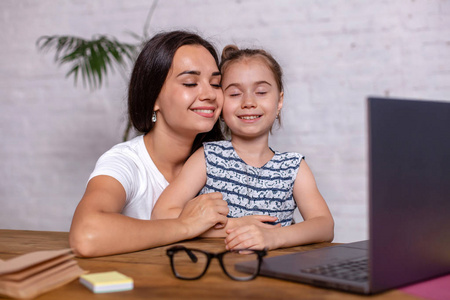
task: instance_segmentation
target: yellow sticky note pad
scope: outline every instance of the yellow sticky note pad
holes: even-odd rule
[[[96,273],[88,274],[80,276],[80,283],[81,283],[95,293],[103,293],[125,291],[133,289],[133,285],[134,283],[132,278],[125,275],[116,271],[112,271],[110,272]]]

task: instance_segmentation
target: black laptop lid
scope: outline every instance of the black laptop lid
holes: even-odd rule
[[[375,292],[440,275],[450,272],[450,102],[444,102],[407,100],[376,98],[368,98],[369,142],[369,199],[371,282],[372,292]]]

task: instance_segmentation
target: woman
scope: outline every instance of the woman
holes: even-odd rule
[[[178,174],[187,159],[204,141],[221,139],[222,135],[217,121],[222,107],[223,95],[220,86],[221,77],[219,72],[217,55],[213,46],[198,35],[182,31],[174,31],[156,35],[144,47],[135,64],[130,82],[128,99],[129,117],[134,127],[144,134],[124,143],[117,145],[107,152],[99,159],[86,187],[86,191],[75,211],[69,237],[70,245],[78,256],[98,256],[135,251],[171,243],[197,236],[215,225],[224,226],[227,221],[228,206],[217,193],[203,195],[189,201],[178,218],[163,220],[149,220],[155,203],[162,191]]]

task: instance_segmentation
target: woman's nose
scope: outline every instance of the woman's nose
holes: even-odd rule
[[[200,95],[199,96],[200,100],[215,100],[217,97],[217,90],[208,83],[209,84],[206,84],[202,85],[202,87],[200,91]]]

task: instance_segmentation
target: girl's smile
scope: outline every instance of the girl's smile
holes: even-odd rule
[[[238,136],[248,138],[259,137],[268,135],[283,103],[283,93],[279,91],[277,84],[272,71],[267,66],[262,59],[256,58],[252,58],[234,62],[228,66],[223,76],[222,85],[224,89],[224,104],[222,114],[225,122],[231,131],[232,138]]]

